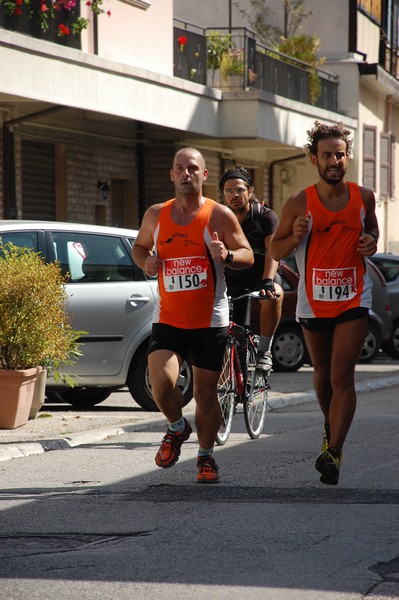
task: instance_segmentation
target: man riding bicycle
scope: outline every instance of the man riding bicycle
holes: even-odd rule
[[[219,186],[223,196],[223,201],[235,214],[254,253],[254,263],[251,267],[238,272],[226,267],[225,274],[228,295],[236,297],[249,291],[260,290],[261,295],[266,294],[271,301],[260,303],[260,338],[257,359],[257,369],[262,370],[267,376],[272,368],[272,361],[271,348],[274,334],[280,321],[283,297],[280,277],[278,273],[278,262],[272,259],[269,252],[270,242],[278,224],[278,218],[274,211],[267,206],[259,202],[254,195],[254,187],[250,173],[243,167],[227,170],[220,179]],[[239,324],[243,324],[245,316],[246,301],[235,302],[233,319]]]

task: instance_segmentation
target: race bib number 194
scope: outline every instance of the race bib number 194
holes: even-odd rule
[[[208,263],[205,258],[197,256],[198,257],[189,257],[169,259],[164,260],[163,265],[163,278],[166,292],[174,292],[191,291],[207,287]]]
[[[313,290],[313,299],[321,301],[346,301],[352,298],[356,295],[356,267],[333,270],[335,269],[313,269],[313,278],[312,282]]]

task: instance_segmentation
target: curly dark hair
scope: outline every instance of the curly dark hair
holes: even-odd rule
[[[352,147],[352,140],[348,138],[352,133],[347,129],[345,128],[342,122],[339,122],[335,125],[328,125],[315,121],[313,129],[307,131],[308,138],[308,142],[305,147],[309,154],[317,155],[318,145],[319,140],[329,138],[335,138],[340,139],[345,142],[347,151],[349,155]]]

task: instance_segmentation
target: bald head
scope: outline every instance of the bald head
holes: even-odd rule
[[[183,158],[187,158],[189,156],[194,158],[200,167],[204,170],[206,166],[205,160],[201,152],[195,148],[191,147],[184,147],[177,151],[174,157],[173,164],[173,168],[176,163]]]

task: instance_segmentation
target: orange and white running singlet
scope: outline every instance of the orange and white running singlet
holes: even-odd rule
[[[191,224],[182,226],[174,223],[171,217],[171,209],[175,199],[165,202],[161,210],[158,222],[153,232],[154,244],[158,258],[163,261],[158,276],[158,295],[153,316],[153,323],[164,323],[178,328],[191,329],[228,326],[229,315],[224,274],[224,264],[213,261],[209,248],[212,238],[209,223],[210,216],[216,203],[207,198]]]
[[[370,280],[367,271],[367,262],[357,250],[359,238],[363,231],[366,209],[357,184],[348,181],[349,191],[349,202],[343,210],[334,212],[325,208],[318,195],[316,185],[306,188],[307,207],[305,212],[310,218],[308,235],[299,244],[296,251],[296,260],[300,276],[297,306],[297,318],[316,318],[337,317],[347,310],[356,307],[371,308],[372,297]]]

